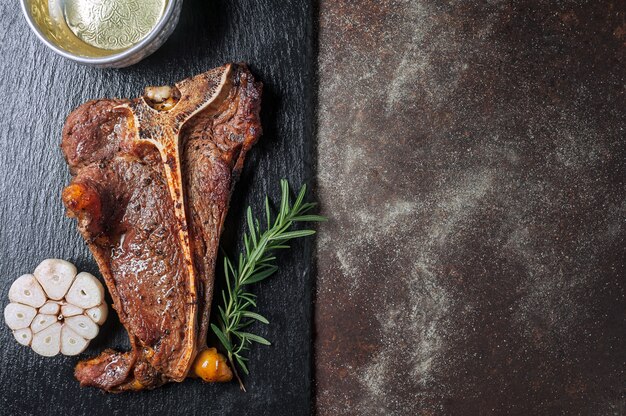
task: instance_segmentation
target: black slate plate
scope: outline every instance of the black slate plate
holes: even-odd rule
[[[235,191],[222,245],[233,254],[243,225],[243,210],[249,202],[258,208],[266,191],[278,197],[278,180],[285,176],[295,186],[312,180],[313,77],[315,66],[312,37],[312,6],[305,0],[189,0],[184,3],[181,21],[174,35],[157,53],[135,66],[121,70],[102,70],[79,66],[48,51],[29,30],[15,1],[0,4],[0,90],[3,103],[0,107],[0,303],[4,309],[10,284],[21,274],[32,272],[40,261],[53,256],[70,260],[83,270],[98,274],[95,264],[72,220],[65,218],[59,192],[70,178],[59,148],[60,134],[67,113],[86,100],[102,97],[135,97],[148,85],[168,84],[230,61],[247,61],[257,77],[265,83],[262,117],[265,134],[251,153]],[[299,415],[310,413],[311,389],[311,240],[294,244],[290,253],[279,258],[281,269],[275,277],[257,288],[261,311],[272,323],[257,330],[273,342],[272,347],[254,347],[250,354],[251,376],[246,377],[248,393],[241,393],[236,383],[212,385],[192,380],[137,394],[106,395],[94,389],[80,388],[72,375],[77,357],[42,358],[16,343],[7,327],[0,324],[0,414],[5,415],[153,415],[248,414]],[[127,348],[127,336],[114,315],[83,356],[94,355],[105,347]]]

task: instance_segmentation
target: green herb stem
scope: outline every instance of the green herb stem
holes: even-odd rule
[[[253,343],[272,345],[263,337],[243,330],[256,321],[269,325],[268,320],[258,313],[251,311],[257,306],[256,295],[246,290],[246,286],[263,281],[276,272],[279,268],[273,263],[277,258],[271,254],[276,250],[290,248],[286,243],[290,240],[312,235],[316,231],[311,229],[299,230],[291,230],[295,223],[304,222],[318,222],[327,220],[323,216],[307,214],[317,205],[313,203],[305,203],[306,184],[301,187],[294,203],[290,205],[289,195],[290,189],[287,181],[283,178],[280,182],[281,190],[281,198],[278,215],[272,220],[269,198],[265,197],[265,211],[266,229],[262,231],[258,219],[254,219],[250,206],[246,212],[248,231],[244,236],[244,250],[238,257],[237,268],[228,257],[224,255],[224,270],[226,287],[222,292],[223,304],[218,307],[219,311],[218,324],[211,324],[212,329],[227,353],[228,359],[242,390],[246,390],[237,370],[237,366],[247,375],[249,371],[246,363],[248,359],[245,354]]]

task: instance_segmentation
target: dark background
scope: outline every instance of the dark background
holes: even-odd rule
[[[247,61],[256,77],[265,83],[262,110],[264,136],[250,153],[242,177],[235,189],[222,247],[234,255],[241,231],[244,207],[251,203],[260,209],[264,193],[279,196],[279,178],[288,178],[294,188],[312,179],[313,79],[316,61],[313,55],[312,8],[308,1],[210,0],[185,0],[179,27],[167,43],[155,54],[129,69],[105,70],[84,67],[54,55],[30,31],[15,1],[0,3],[0,95],[4,104],[0,105],[0,192],[0,301],[3,310],[12,281],[23,273],[30,273],[45,258],[55,257],[69,260],[82,269],[99,275],[95,263],[76,229],[74,221],[66,218],[59,194],[70,178],[59,148],[61,130],[67,113],[86,100],[103,97],[136,97],[146,85],[166,85],[230,61]],[[0,415],[74,414],[79,415],[145,415],[254,414],[297,415],[309,413],[311,398],[311,240],[295,244],[289,254],[279,257],[280,272],[255,290],[259,297],[260,310],[272,323],[256,330],[274,343],[271,347],[254,346],[250,354],[251,376],[245,378],[248,393],[241,393],[236,383],[210,385],[191,380],[138,394],[106,395],[94,389],[80,388],[72,375],[77,357],[43,358],[16,343],[8,327],[0,324]],[[92,356],[106,347],[127,348],[126,334],[113,314],[83,356]]]
[[[319,65],[318,196],[330,220],[319,233],[316,321],[316,363],[317,405],[320,415],[415,415],[626,416],[626,1],[586,0],[322,0],[321,9]]]
[[[310,388],[311,239],[280,259],[281,273],[257,289],[272,326],[262,329],[275,346],[253,349],[249,394],[240,394],[235,384],[212,386],[191,381],[138,395],[110,396],[78,388],[71,375],[75,358],[42,359],[16,344],[3,326],[0,399],[2,414],[33,414],[71,409],[78,414],[304,414],[313,389],[319,415],[625,415],[626,407],[626,2],[609,0],[320,0],[319,59],[314,56],[313,8],[304,1],[261,1],[187,0],[180,25],[171,40],[151,58],[129,69],[103,71],[81,67],[53,56],[30,34],[16,6],[1,4],[0,49],[3,59],[0,87],[6,105],[0,106],[1,183],[0,296],[5,300],[10,282],[48,256],[67,258],[93,273],[97,271],[72,222],[64,218],[59,192],[69,178],[57,146],[63,119],[72,108],[91,97],[136,96],[145,85],[171,82],[230,60],[247,60],[266,86],[263,113],[265,134],[251,154],[235,194],[223,244],[230,251],[240,234],[245,203],[256,202],[285,175],[295,183],[310,182],[317,166],[317,195],[330,221],[319,229],[315,317],[315,388]],[[125,345],[126,337],[111,321],[89,351]],[[313,75],[319,61],[319,90]],[[313,110],[317,101],[319,114],[314,124]]]

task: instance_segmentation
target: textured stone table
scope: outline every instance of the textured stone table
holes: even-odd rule
[[[321,0],[318,191],[324,212],[333,218],[319,233],[316,317],[317,410],[320,415],[557,415],[626,415],[626,275],[625,270],[626,238],[626,102],[625,97],[626,1],[494,1]]]

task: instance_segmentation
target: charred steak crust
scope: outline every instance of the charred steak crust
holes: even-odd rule
[[[128,332],[132,348],[129,352],[103,351],[99,356],[80,362],[74,372],[81,384],[113,392],[154,388],[171,381],[180,382],[185,378],[197,352],[205,348],[218,244],[233,185],[248,151],[261,134],[259,114],[262,88],[244,64],[229,64],[180,82],[170,89],[169,106],[154,102],[154,96],[147,94],[134,100],[96,100],[83,104],[69,115],[64,127],[61,147],[73,178],[63,192],[63,200],[69,216],[77,218],[79,229],[95,258],[111,295],[120,320]]]

